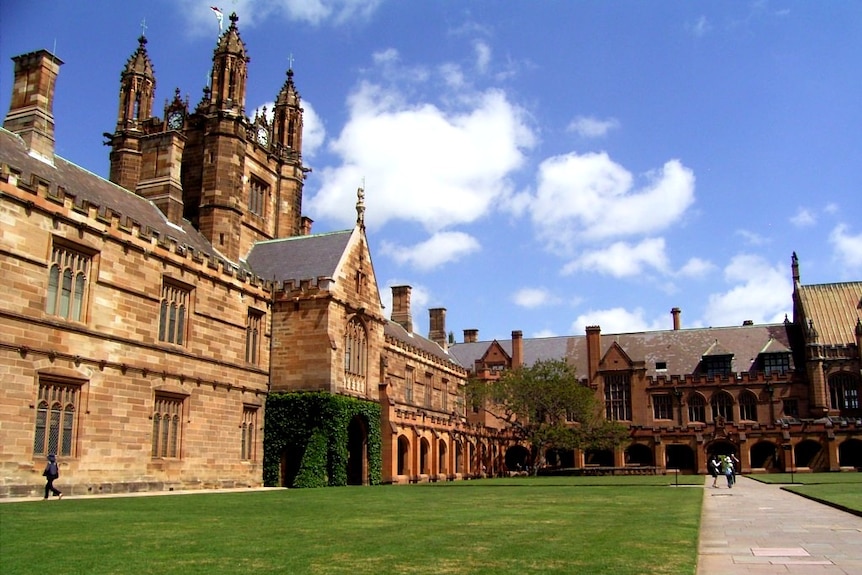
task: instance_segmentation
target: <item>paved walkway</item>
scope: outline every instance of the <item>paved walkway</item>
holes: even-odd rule
[[[769,485],[742,476],[731,490],[723,478],[719,478],[719,488],[712,488],[712,477],[706,477],[696,575],[862,575],[862,517],[821,504],[782,490],[776,485]]]

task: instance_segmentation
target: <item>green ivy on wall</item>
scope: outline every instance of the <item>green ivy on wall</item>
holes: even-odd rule
[[[367,483],[374,485],[380,484],[382,475],[380,407],[377,403],[321,392],[272,393],[267,397],[265,414],[263,478],[265,486],[279,486],[283,470],[290,487],[311,487],[342,486],[348,484],[349,426],[356,416],[360,418],[366,431],[368,468]],[[286,462],[282,471],[282,460]]]

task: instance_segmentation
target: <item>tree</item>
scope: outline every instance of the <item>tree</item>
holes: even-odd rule
[[[553,448],[565,449],[584,448],[603,449],[615,447],[628,435],[628,430],[619,423],[605,420],[601,415],[601,405],[592,389],[579,383],[574,367],[563,360],[540,360],[530,366],[522,366],[506,372],[497,380],[471,380],[468,385],[468,395],[473,404],[482,406],[506,422],[517,436],[531,445],[536,463],[544,463],[546,451]]]

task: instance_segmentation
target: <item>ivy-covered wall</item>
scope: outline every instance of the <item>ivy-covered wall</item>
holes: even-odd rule
[[[265,410],[263,480],[265,486],[278,486],[282,455],[287,457],[291,487],[311,487],[342,486],[348,484],[349,426],[354,417],[358,416],[363,420],[367,434],[368,482],[373,485],[380,484],[382,475],[380,405],[376,403],[322,392],[276,393],[268,395]]]

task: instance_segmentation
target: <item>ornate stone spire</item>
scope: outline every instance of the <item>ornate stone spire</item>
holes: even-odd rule
[[[365,193],[363,187],[359,187],[357,190],[357,201],[356,206],[357,216],[357,220],[356,222],[359,227],[363,229],[365,228],[364,215],[365,211],[364,198]]]

